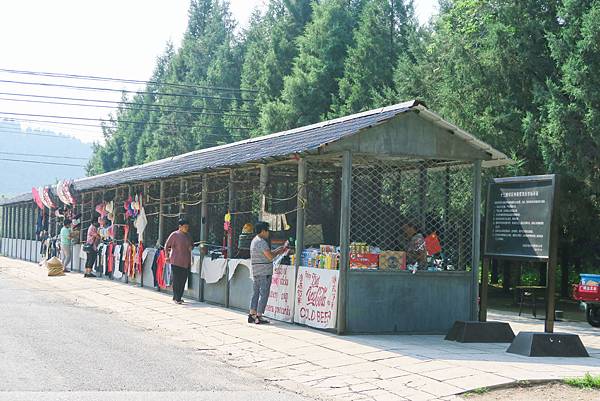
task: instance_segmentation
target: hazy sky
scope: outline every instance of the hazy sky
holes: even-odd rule
[[[157,56],[162,52],[169,38],[178,47],[186,25],[189,0],[114,0],[93,1],[75,0],[7,0],[0,3],[0,69],[22,70],[147,80],[151,75]],[[31,120],[48,119],[37,116],[10,115],[5,113],[15,113],[39,115],[72,116],[95,119],[106,117],[111,109],[21,102],[5,100],[18,98],[9,94],[15,93],[76,98],[88,98],[118,101],[121,95],[117,92],[92,92],[53,87],[43,87],[4,82],[9,81],[43,82],[120,89],[133,89],[137,87],[119,83],[51,79],[27,75],[0,72],[0,116]],[[77,137],[88,142],[101,139],[99,127],[85,127],[29,122],[30,126],[51,128]],[[266,0],[230,0],[232,11],[243,28],[253,9],[264,4]],[[423,24],[435,11],[437,0],[415,0],[417,15]],[[97,125],[96,121],[81,120],[68,122]],[[37,98],[37,100],[56,102],[60,100]]]

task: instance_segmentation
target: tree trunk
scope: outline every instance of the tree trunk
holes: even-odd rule
[[[540,272],[539,285],[542,286],[546,286],[547,280],[547,264],[543,264],[540,268]]]
[[[498,284],[499,280],[499,275],[498,260],[494,259],[492,259],[491,280],[491,284]]]
[[[511,263],[508,261],[503,261],[502,263],[503,277],[503,289],[504,293],[508,294],[510,292],[511,282],[511,269]]]

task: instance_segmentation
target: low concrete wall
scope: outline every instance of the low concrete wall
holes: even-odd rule
[[[216,283],[208,284],[210,283],[204,283],[204,301],[210,303],[221,305],[225,306],[226,302],[226,297],[227,279],[225,275]]]
[[[351,333],[380,333],[445,334],[456,320],[469,320],[470,313],[471,272],[436,272],[418,271],[415,275],[408,272],[359,271],[350,271],[348,275],[347,330]]]
[[[249,268],[243,264],[239,264],[230,282],[229,303],[231,308],[239,309],[245,311],[249,309],[250,301],[252,296],[253,282],[251,277]]]

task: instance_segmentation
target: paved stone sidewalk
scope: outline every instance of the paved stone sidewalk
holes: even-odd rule
[[[47,277],[45,270],[34,264],[0,257],[0,279],[15,279],[25,283],[34,290],[56,292],[75,304],[104,310],[129,323],[157,334],[176,338],[195,351],[209,354],[238,368],[249,371],[286,388],[318,398],[344,400],[448,400],[465,391],[520,381],[534,381],[580,376],[586,373],[600,374],[600,331],[582,323],[557,323],[557,331],[578,332],[590,353],[592,358],[530,358],[505,353],[506,344],[463,344],[443,341],[443,336],[375,335],[340,336],[303,327],[278,322],[265,326],[247,325],[245,313],[191,301],[182,306],[173,304],[169,295],[102,279],[84,279],[81,274],[73,273],[63,277]],[[510,321],[514,331],[543,331],[543,321],[491,313],[490,320]]]

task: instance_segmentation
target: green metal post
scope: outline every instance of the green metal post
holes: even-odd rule
[[[163,245],[164,235],[164,202],[165,188],[165,184],[164,180],[161,180],[160,183],[159,207],[159,213],[158,230],[157,243],[157,247]]]
[[[298,168],[297,211],[296,235],[295,248],[295,266],[296,276],[301,262],[300,257],[302,251],[304,247],[304,239],[305,223],[307,190],[306,187],[307,163],[305,158],[301,158],[298,162]]]
[[[208,217],[208,176],[204,173],[202,180],[201,205],[201,219],[200,242],[200,251],[201,257],[200,261],[199,280],[200,283],[199,288],[199,300],[204,302],[204,282],[201,277],[202,266],[204,258],[207,253],[208,248],[206,244],[208,231],[207,219]]]
[[[347,309],[346,311],[348,292],[348,279],[350,248],[350,227],[351,205],[352,167],[352,155],[350,151],[344,151],[342,163],[341,207],[340,230],[340,260],[339,281],[338,300],[337,323],[337,333],[342,334],[346,331],[346,327]]]
[[[471,303],[472,307],[470,312],[471,320],[477,320],[478,316],[479,280],[480,245],[481,211],[481,192],[482,188],[481,165],[481,160],[474,161],[473,170],[473,200],[472,253],[472,280]]]

